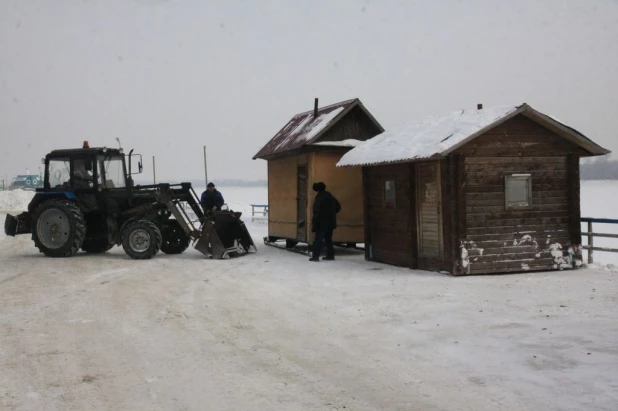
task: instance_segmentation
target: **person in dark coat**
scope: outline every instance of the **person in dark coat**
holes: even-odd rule
[[[313,190],[317,192],[313,205],[312,232],[316,233],[313,248],[313,255],[310,261],[318,262],[322,248],[322,241],[326,244],[327,254],[324,260],[334,260],[334,250],[332,241],[333,231],[337,226],[336,214],[341,210],[341,206],[339,202],[330,192],[326,191],[326,186],[323,182],[313,183]]]
[[[220,210],[224,203],[224,199],[221,193],[216,189],[214,184],[211,181],[207,186],[207,190],[202,193],[200,201],[203,208],[205,212]]]

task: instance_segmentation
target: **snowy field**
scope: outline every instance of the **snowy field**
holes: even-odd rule
[[[149,261],[131,261],[119,247],[102,256],[81,254],[71,259],[42,258],[27,235],[11,239],[0,235],[0,410],[550,410],[618,410],[618,276],[613,255],[595,253],[600,265],[573,271],[459,278],[365,262],[358,253],[341,251],[336,262],[309,263],[307,257],[264,246],[261,239],[268,232],[265,223],[250,221],[250,203],[266,203],[265,188],[220,188],[231,208],[241,211],[258,247],[257,254],[226,261],[207,260],[193,248],[178,257],[161,254]],[[582,182],[582,216],[618,218],[614,210],[618,200],[618,182]],[[0,209],[20,209],[19,201],[0,192]]]
[[[618,181],[583,181],[581,184],[581,212],[583,217],[618,219]],[[594,251],[593,254],[595,264],[604,265],[612,264],[618,267],[618,253],[613,253]],[[601,233],[618,234],[618,224],[603,224],[593,223],[593,231]],[[594,245],[598,247],[618,248],[618,239],[604,238],[594,237]],[[582,232],[587,232],[587,222],[582,225]],[[587,239],[584,235],[583,244],[587,244]],[[587,260],[587,252],[584,250],[584,255]]]

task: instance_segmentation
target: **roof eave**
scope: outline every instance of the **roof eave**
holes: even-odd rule
[[[526,110],[523,114],[527,117],[539,123],[555,132],[572,143],[575,144],[590,154],[590,156],[597,156],[609,154],[612,152],[602,147],[580,132],[571,127],[568,126],[559,121],[544,114],[528,106]]]
[[[336,167],[368,167],[388,165],[392,165],[408,163],[412,163],[437,160],[445,158],[447,156],[440,154],[435,154],[429,157],[422,157],[402,159],[386,161],[376,162],[363,163],[349,164],[341,164],[343,165],[336,164]]]

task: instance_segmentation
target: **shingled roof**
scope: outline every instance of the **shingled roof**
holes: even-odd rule
[[[549,116],[535,110],[527,104],[522,104],[493,107],[477,110],[459,110],[443,116],[436,116],[425,119],[410,122],[402,126],[382,133],[352,149],[342,157],[336,166],[363,166],[412,161],[433,158],[443,157],[494,127],[515,116],[521,114],[550,129],[593,155],[602,155],[610,152],[601,147],[578,131]]]
[[[316,116],[315,109],[297,114],[290,119],[287,123],[252,159],[267,159],[280,154],[312,145],[317,142],[322,135],[355,107],[359,107],[382,132],[384,129],[364,106],[358,98],[355,98],[320,108],[318,108]],[[341,147],[351,147],[349,140],[341,142]],[[337,141],[332,141],[327,144],[330,146],[337,146]]]

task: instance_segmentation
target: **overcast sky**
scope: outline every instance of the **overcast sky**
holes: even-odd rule
[[[202,145],[208,145],[210,179],[232,178],[255,179],[266,177],[266,161],[250,159],[295,113],[312,109],[314,96],[319,98],[321,106],[358,96],[386,129],[409,120],[463,108],[524,102],[569,124],[612,151],[618,152],[618,0],[357,0],[221,0],[0,0],[0,177],[38,169],[41,157],[51,149],[79,147],[85,138],[94,146],[117,146],[116,139],[145,156],[146,178],[151,178],[151,156],[156,156],[158,179],[200,179],[203,175]]]

